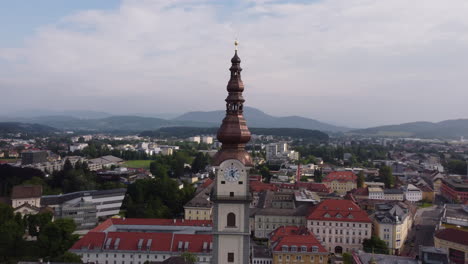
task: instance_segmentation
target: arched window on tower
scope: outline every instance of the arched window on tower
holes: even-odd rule
[[[228,213],[227,218],[227,227],[235,227],[236,225],[236,218],[235,214],[231,212],[232,213]]]

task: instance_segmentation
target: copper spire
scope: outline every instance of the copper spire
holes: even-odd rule
[[[222,144],[222,148],[216,155],[214,158],[214,165],[218,165],[223,161],[229,159],[237,159],[246,165],[250,165],[252,164],[250,156],[245,150],[245,144],[250,141],[251,135],[243,115],[243,104],[245,101],[242,95],[244,89],[244,85],[241,79],[241,73],[242,69],[240,65],[241,60],[238,56],[237,51],[238,42],[236,40],[235,45],[236,47],[234,56],[231,60],[232,65],[230,68],[230,79],[227,86],[228,95],[226,99],[226,115],[222,122],[222,124],[217,133],[217,138]]]

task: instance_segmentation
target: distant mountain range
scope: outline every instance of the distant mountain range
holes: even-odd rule
[[[104,112],[84,111],[70,111],[59,114],[45,115],[39,115],[48,111],[37,111],[34,116],[31,111],[25,111],[6,117],[0,116],[0,122],[11,122],[8,126],[9,131],[19,131],[24,126],[25,131],[31,132],[33,127],[39,131],[48,130],[44,127],[31,124],[45,125],[48,129],[65,130],[103,131],[128,132],[154,131],[161,128],[176,127],[218,128],[225,114],[224,110],[219,111],[197,112],[189,112],[171,119],[158,118],[156,114],[143,116],[137,115],[116,116]],[[447,120],[435,123],[429,122],[415,122],[396,125],[388,125],[354,130],[349,128],[333,125],[308,118],[297,116],[278,117],[267,114],[255,108],[245,107],[244,114],[249,128],[293,128],[315,130],[330,133],[345,133],[351,135],[380,136],[391,137],[411,137],[428,138],[457,139],[462,136],[468,138],[468,119]],[[22,125],[18,123],[26,123]],[[4,126],[3,131],[6,131]]]
[[[329,132],[340,132],[349,131],[349,128],[337,126],[318,121],[313,119],[297,116],[276,117],[265,113],[255,108],[249,107],[244,107],[244,114],[248,127],[265,128],[297,128],[317,130]],[[209,122],[217,125],[218,127],[225,115],[225,111],[218,110],[220,111],[199,112],[188,112],[172,120],[185,121]]]
[[[349,133],[356,134],[374,136],[407,137],[430,138],[446,138],[457,139],[462,136],[468,139],[468,119],[457,119],[455,120],[448,120],[435,123],[429,122],[414,122],[395,125],[391,125],[381,126],[364,129],[354,130]]]
[[[172,119],[165,119],[154,117],[130,116],[107,116],[108,114],[97,111],[94,119],[91,111],[74,111],[76,115],[58,115],[17,117],[0,117],[0,121],[9,122],[18,122],[40,124],[63,130],[113,131],[134,131],[155,130],[164,127],[177,127],[181,126],[188,127],[219,127],[220,124],[225,114],[225,111],[197,112],[190,112]],[[264,128],[296,128],[318,130],[328,132],[339,132],[348,131],[348,128],[336,126],[325,123],[312,119],[297,116],[283,117],[274,117],[254,108],[246,107],[244,112],[249,127]]]

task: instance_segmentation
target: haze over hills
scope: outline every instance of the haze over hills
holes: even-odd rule
[[[0,122],[17,123],[16,130],[21,129],[19,123],[23,123],[27,132],[37,124],[60,130],[113,131],[130,131],[137,132],[160,129],[166,127],[183,127],[218,128],[225,114],[225,110],[203,112],[199,111],[186,113],[172,119],[159,118],[149,114],[144,115],[114,115],[103,112],[76,110],[78,111],[65,111],[60,115],[50,115],[38,116],[29,111],[24,111],[8,117],[0,116]],[[332,133],[343,132],[353,135],[378,136],[458,139],[462,136],[468,138],[468,119],[460,119],[437,122],[414,122],[395,125],[388,125],[354,130],[344,127],[333,125],[308,118],[298,116],[278,117],[267,114],[260,110],[250,107],[246,107],[244,112],[249,128],[294,128],[316,130]],[[37,111],[36,114],[47,113],[47,111]],[[41,131],[41,127],[36,127]]]
[[[135,131],[154,130],[163,127],[185,126],[186,127],[218,127],[225,115],[224,109],[219,111],[201,112],[189,112],[173,119],[166,119],[154,117],[146,117],[131,115],[125,115],[113,116],[109,114],[101,112],[96,112],[95,118],[92,111],[72,111],[76,114],[70,113],[72,115],[55,115],[19,117],[17,115],[13,117],[0,117],[0,121],[30,123],[47,125],[62,130],[79,130],[102,131]],[[348,128],[341,127],[332,125],[312,119],[297,116],[283,117],[274,117],[254,108],[246,107],[245,114],[249,127],[264,128],[296,128],[318,130],[328,132],[339,132],[348,131]]]
[[[373,136],[394,136],[407,137],[430,138],[446,138],[457,139],[461,137],[468,137],[468,119],[457,119],[453,120],[447,120],[435,123],[431,122],[414,122],[395,125],[391,125],[381,126],[364,129],[354,130],[349,133],[353,134],[357,134]]]
[[[267,128],[295,128],[310,129],[331,132],[340,132],[349,131],[349,128],[337,126],[322,122],[313,119],[297,116],[275,117],[255,108],[249,107],[244,107],[244,116],[247,121],[247,125],[250,127]],[[211,122],[215,124],[220,124],[225,115],[225,110],[219,110],[217,111],[202,112],[200,111],[186,113],[174,119],[180,121],[188,121],[188,120],[200,122]]]

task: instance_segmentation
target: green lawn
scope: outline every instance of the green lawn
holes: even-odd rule
[[[150,162],[151,164],[152,160],[130,160],[125,162],[124,162],[123,166],[129,167],[132,168],[140,168],[149,169],[150,165]]]
[[[434,204],[425,202],[423,203],[420,205],[419,204],[419,208],[424,208],[434,206],[432,205]]]
[[[19,159],[12,159],[0,158],[0,162],[1,161],[11,162],[12,163],[17,161]]]

